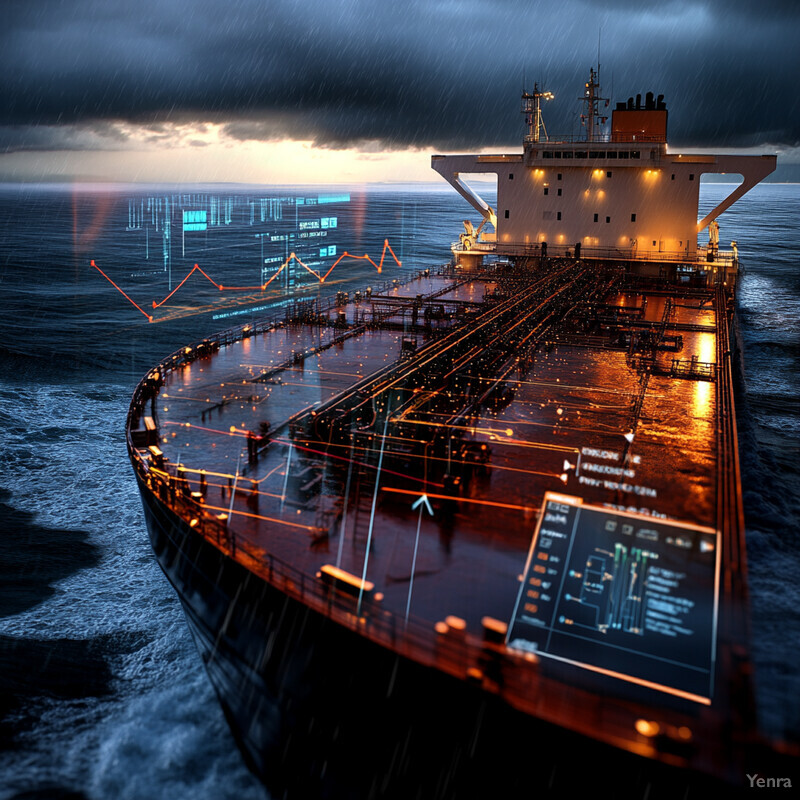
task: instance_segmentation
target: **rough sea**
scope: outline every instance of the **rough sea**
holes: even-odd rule
[[[139,497],[125,447],[124,422],[133,388],[146,371],[167,354],[212,332],[280,312],[281,303],[372,285],[448,261],[450,244],[474,212],[448,188],[417,186],[299,187],[183,186],[5,186],[0,187],[0,798],[263,798],[267,795],[243,763],[193,645],[177,599],[151,553]],[[749,193],[720,218],[722,248],[736,239],[745,269],[739,300],[745,375],[737,398],[747,532],[753,653],[760,725],[766,735],[800,741],[800,341],[800,185],[765,184]],[[403,265],[398,267],[387,250],[381,275],[367,259],[343,259],[323,286],[297,265],[276,277],[265,292],[216,288],[264,284],[293,251],[314,271],[327,270],[344,251],[379,262],[386,239]],[[733,188],[711,183],[701,186],[701,216]],[[153,307],[177,287],[196,262],[201,267],[164,304]]]

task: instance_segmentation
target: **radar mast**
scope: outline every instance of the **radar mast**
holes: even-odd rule
[[[588,142],[601,141],[603,137],[602,127],[607,121],[607,116],[601,116],[599,109],[599,104],[602,100],[607,108],[609,102],[608,99],[600,96],[599,63],[596,71],[591,67],[589,81],[585,83],[585,90],[584,95],[581,99],[584,105],[581,121],[586,127],[587,133],[586,139]]]
[[[541,110],[541,99],[550,100],[555,97],[552,93],[540,89],[537,82],[535,83],[533,94],[523,90],[522,97],[522,111],[526,116],[525,120],[528,130],[525,140],[530,142],[539,143],[541,135],[543,131],[545,140],[549,139],[543,120]]]

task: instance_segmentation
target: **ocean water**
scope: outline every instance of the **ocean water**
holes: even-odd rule
[[[124,445],[124,421],[133,386],[156,361],[183,345],[219,329],[280,311],[280,303],[371,285],[445,262],[470,208],[449,189],[418,187],[45,187],[0,187],[0,681],[0,797],[129,798],[263,798],[267,795],[243,764],[186,628],[178,601],[151,555],[139,498]],[[798,354],[800,283],[794,234],[800,233],[800,185],[762,185],[720,218],[722,245],[736,239],[746,270],[739,295],[746,368],[739,398],[740,441],[748,536],[753,655],[761,726],[768,735],[800,741],[800,587],[800,535],[800,418]],[[729,185],[703,184],[701,214],[731,190]],[[345,251],[373,259],[343,259],[322,285],[308,269],[323,275]],[[274,274],[291,251],[306,263]],[[218,287],[259,287],[272,278],[267,291]],[[402,265],[384,247],[387,240]]]

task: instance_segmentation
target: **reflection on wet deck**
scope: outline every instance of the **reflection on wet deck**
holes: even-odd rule
[[[210,514],[231,514],[229,525],[240,539],[271,553],[311,575],[327,562],[376,583],[388,611],[435,621],[454,614],[477,631],[483,616],[509,620],[538,510],[545,490],[565,491],[592,503],[715,526],[716,384],[693,374],[678,378],[674,362],[712,366],[717,354],[714,305],[694,297],[671,299],[659,293],[611,293],[575,322],[560,320],[518,363],[499,356],[504,372],[499,385],[496,373],[472,374],[468,382],[442,377],[439,385],[404,383],[401,390],[371,388],[347,401],[361,405],[350,442],[339,442],[333,426],[327,435],[315,429],[314,414],[357,382],[436,342],[443,332],[409,324],[409,315],[383,329],[365,325],[343,341],[330,344],[342,330],[320,323],[288,324],[237,342],[167,374],[158,401],[160,446],[171,465],[180,465]],[[386,291],[385,298],[436,295],[438,301],[480,305],[498,286],[493,280],[468,279],[449,291],[454,279],[432,275]],[[454,414],[459,391],[488,395],[465,415]],[[433,513],[411,507],[423,493],[428,497]],[[443,446],[431,435],[445,426],[451,440]],[[481,348],[464,356],[464,375]],[[668,332],[657,348],[652,331]],[[356,304],[350,301],[346,315],[352,321]],[[447,330],[458,330],[459,319],[451,319]],[[446,391],[448,404],[435,396]],[[305,433],[294,427],[302,419]]]

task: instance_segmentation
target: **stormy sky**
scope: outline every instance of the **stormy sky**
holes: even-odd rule
[[[289,142],[310,142],[315,151],[343,151],[372,164],[377,175],[387,154],[519,146],[523,129],[518,100],[524,77],[528,89],[537,81],[556,96],[547,106],[545,120],[550,134],[580,133],[580,90],[600,52],[602,92],[614,102],[649,90],[666,95],[672,147],[757,147],[795,162],[800,144],[800,92],[795,84],[800,74],[800,3],[795,0],[663,0],[560,0],[447,0],[389,3],[382,0],[224,0],[2,0],[0,44],[0,177],[36,169],[36,164],[88,164],[90,155],[137,153],[141,163],[161,157],[206,159],[238,145],[285,148]]]

